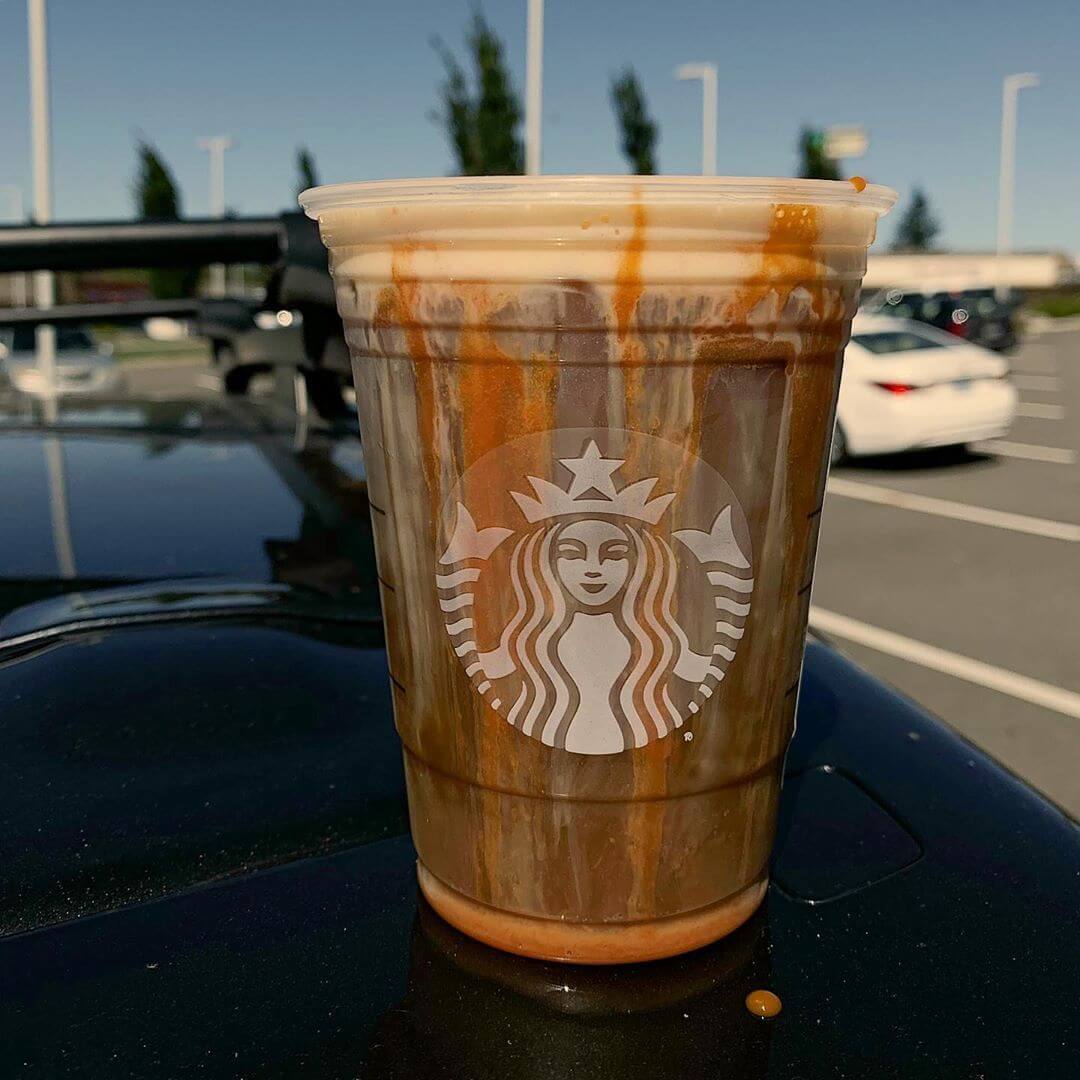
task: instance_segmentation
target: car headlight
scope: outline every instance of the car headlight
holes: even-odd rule
[[[41,373],[37,368],[21,365],[13,365],[9,370],[12,384],[18,389],[25,392],[38,392],[44,388],[45,382]]]
[[[302,318],[299,312],[287,309],[282,309],[274,311],[259,311],[253,316],[256,327],[265,330],[273,330],[281,328],[286,328],[300,324]]]

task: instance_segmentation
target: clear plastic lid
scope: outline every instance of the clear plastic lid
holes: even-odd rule
[[[658,204],[791,203],[870,210],[879,217],[895,204],[898,194],[888,187],[873,185],[858,186],[850,181],[837,181],[750,177],[575,175],[571,176],[532,176],[442,177],[331,184],[305,190],[299,196],[299,203],[310,217],[318,219],[323,212],[344,209],[368,209],[422,203],[496,207],[524,203],[535,205],[539,203],[607,204],[630,203]]]

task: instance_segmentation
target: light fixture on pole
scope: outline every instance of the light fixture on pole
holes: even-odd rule
[[[234,145],[232,138],[226,135],[218,135],[197,139],[197,146],[209,153],[210,197],[210,212],[213,217],[224,218],[226,212],[224,170],[224,153]],[[210,290],[213,296],[224,296],[226,292],[226,270],[224,264],[215,264],[210,267]]]
[[[866,129],[860,125],[833,125],[824,130],[824,155],[833,162],[864,157],[868,148],[868,137]]]
[[[542,79],[544,0],[528,0],[527,15],[526,98],[525,172],[529,175],[539,175],[541,170]]]
[[[688,63],[679,66],[675,71],[675,77],[680,80],[700,79],[702,83],[703,102],[702,109],[702,175],[715,176],[717,167],[716,150],[718,103],[718,85],[717,68],[716,64],[700,63]]]
[[[1011,251],[1014,195],[1017,98],[1020,90],[1039,86],[1039,76],[1031,73],[1020,73],[1006,76],[1003,82],[997,235],[996,293],[999,299],[1004,299],[1007,292],[1005,276],[1004,256]]]

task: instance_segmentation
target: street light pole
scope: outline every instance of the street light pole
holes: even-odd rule
[[[27,9],[30,81],[33,194],[33,221],[39,224],[47,224],[52,218],[52,193],[50,115],[46,0],[28,0]],[[46,391],[46,401],[56,393],[56,332],[54,326],[39,324],[36,330],[36,348],[38,364]],[[49,271],[39,271],[34,274],[35,302],[40,309],[52,308],[55,301],[55,276]]]
[[[718,78],[716,64],[688,63],[679,66],[675,72],[675,77],[680,80],[700,79],[702,83],[703,104],[702,109],[702,176],[716,176],[717,158]]]
[[[541,171],[543,28],[544,12],[544,0],[528,0],[527,15],[526,98],[526,123],[525,172],[529,175],[539,175]]]
[[[997,267],[995,292],[999,300],[1004,300],[1007,292],[1007,285],[1004,279],[1004,256],[1011,251],[1014,195],[1017,98],[1021,89],[1039,86],[1039,77],[1031,73],[1022,73],[1005,76],[1003,83],[997,236]]]
[[[232,137],[225,135],[218,135],[198,139],[197,144],[199,148],[209,153],[210,193],[210,212],[213,217],[224,218],[226,207],[225,201],[224,152],[233,146]],[[210,269],[210,292],[216,296],[224,296],[226,292],[226,272],[224,264],[214,264]]]

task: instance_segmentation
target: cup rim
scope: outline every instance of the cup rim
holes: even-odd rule
[[[564,175],[408,178],[328,184],[301,191],[297,200],[307,215],[317,220],[323,212],[340,209],[368,209],[428,202],[453,205],[494,206],[542,202],[553,204],[561,202],[609,204],[643,202],[650,204],[700,204],[745,201],[777,202],[849,207],[869,210],[882,217],[897,202],[898,192],[884,185],[868,184],[860,191],[849,181],[763,177],[593,175]]]

